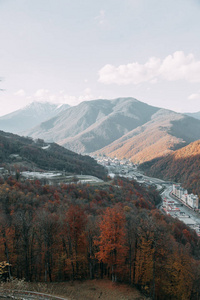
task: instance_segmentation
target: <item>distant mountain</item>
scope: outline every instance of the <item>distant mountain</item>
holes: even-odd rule
[[[26,135],[36,138],[37,137],[46,139],[48,141],[55,141],[69,149],[81,153],[89,153],[102,148],[111,143],[125,134],[150,120],[152,115],[160,108],[153,107],[132,98],[120,98],[113,100],[97,100],[84,102],[74,107],[72,107],[55,117],[26,132]]]
[[[200,120],[200,110],[199,112],[191,113],[184,113],[189,116]]]
[[[23,108],[13,112],[4,116],[0,117],[0,130],[1,130],[14,133],[19,133],[34,127],[42,122],[55,116],[70,107],[69,106],[68,104],[54,104],[47,102],[32,102],[32,103]]]
[[[73,151],[80,153],[86,153],[105,154],[112,157],[125,158],[129,158],[134,162],[144,162],[167,154],[188,144],[193,141],[200,139],[200,120],[195,119],[185,115],[168,110],[148,105],[133,98],[120,98],[112,100],[96,100],[83,102],[62,112],[53,118],[41,123],[39,126],[25,132],[25,135],[35,138],[41,138],[51,142],[55,142]]]
[[[169,154],[175,150],[184,146],[187,144],[200,138],[200,121],[172,111],[164,109],[159,109],[156,113],[152,115],[151,120],[143,125],[133,130],[104,148],[96,152],[96,154],[105,154],[111,157],[125,158],[124,157],[131,159],[134,162],[139,163]]]
[[[71,174],[80,174],[93,175],[102,178],[104,178],[107,174],[103,166],[98,165],[96,161],[92,158],[88,156],[83,156],[66,149],[54,143],[46,143],[42,140],[38,140],[34,141],[30,138],[21,137],[17,135],[1,131],[0,132],[0,166],[3,166],[5,164],[10,164],[20,166],[20,168],[24,169],[28,168],[29,169],[56,170],[65,171]]]
[[[182,183],[191,192],[197,193],[200,197],[200,140],[193,142],[186,146],[164,157],[150,161],[139,166],[147,174],[154,177],[162,178],[167,180],[171,180]]]

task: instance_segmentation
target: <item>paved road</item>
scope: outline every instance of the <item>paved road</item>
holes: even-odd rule
[[[142,176],[142,179],[139,180],[149,184],[156,185],[158,190],[160,191],[163,186],[165,188],[161,195],[162,199],[167,198],[174,201],[176,207],[177,205],[180,210],[180,212],[171,211],[170,214],[172,216],[179,219],[190,226],[192,229],[194,226],[198,233],[198,224],[200,227],[200,214],[196,212],[193,211],[193,210],[186,206],[179,200],[175,197],[171,195],[172,190],[173,188],[172,184],[171,184],[159,179],[146,176],[138,172],[133,172],[134,175],[138,176]],[[157,207],[160,208],[162,204]],[[200,234],[200,229],[199,232]]]
[[[174,201],[175,205],[177,205],[180,210],[180,212],[170,212],[170,215],[181,220],[185,223],[189,225],[193,228],[192,223],[195,227],[196,226],[200,225],[200,214],[199,214],[195,212],[191,209],[186,206],[180,201],[174,197],[171,196],[172,186],[171,182],[167,182],[163,180],[156,178],[146,176],[136,170],[134,170],[125,175],[120,174],[120,176],[128,178],[133,178],[137,180],[138,182],[143,183],[150,185],[156,185],[158,190],[162,191],[163,187],[164,189],[165,190],[161,193],[162,199],[167,198],[168,198]],[[161,203],[158,207],[160,209],[162,205]],[[194,229],[198,232],[198,227]],[[200,235],[200,231],[199,229],[199,233]]]
[[[171,212],[168,211],[169,214],[174,217],[177,218],[182,221],[193,229],[195,229],[199,235],[200,233],[200,217],[199,213],[196,212],[191,209],[183,204],[179,199],[171,194],[172,189],[172,185],[168,185],[161,195],[162,197],[162,199],[167,198],[174,201],[176,207],[177,206],[180,210],[180,212],[170,211]]]

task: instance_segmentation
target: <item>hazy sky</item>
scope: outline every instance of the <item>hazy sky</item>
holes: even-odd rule
[[[84,100],[102,98],[107,99],[130,96],[149,104],[170,109],[181,112],[200,111],[200,0],[76,0],[0,0],[0,75],[2,79],[0,83],[0,88],[5,90],[0,92],[1,109],[0,116],[23,106],[33,101],[49,101],[74,105]]]

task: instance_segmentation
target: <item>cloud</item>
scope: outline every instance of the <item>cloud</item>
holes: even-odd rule
[[[53,93],[50,91],[46,89],[40,89],[35,92],[34,96],[30,96],[29,98],[29,102],[32,101],[46,102],[57,103],[66,103],[70,105],[76,105],[83,101],[87,101],[90,100],[95,99],[90,88],[89,87],[84,90],[83,91],[81,95],[77,96],[70,95],[66,94],[64,90],[62,90],[57,93]]]
[[[91,89],[90,88],[86,88],[84,91],[84,93],[88,95],[89,94],[91,94]]]
[[[18,90],[18,91],[14,93],[14,95],[23,97],[24,96],[26,95],[25,91],[22,89]]]
[[[106,25],[107,21],[106,20],[105,11],[103,10],[102,9],[99,13],[99,15],[95,17],[95,19],[98,23],[100,26]]]
[[[35,92],[35,97],[36,97],[41,100],[42,99],[46,98],[47,97],[48,99],[49,95],[49,92],[50,94],[49,90],[45,89],[40,89]]]
[[[193,54],[185,55],[183,51],[177,51],[162,60],[155,57],[151,57],[146,63],[142,64],[135,62],[124,65],[119,65],[118,67],[108,64],[101,68],[98,73],[99,77],[98,81],[105,84],[110,84],[114,83],[120,85],[135,84],[135,85],[146,82],[156,83],[158,79],[163,80],[171,81],[184,80],[192,83],[195,82],[200,82],[200,61],[196,60],[195,59]]]
[[[188,98],[190,100],[200,100],[200,93],[195,93],[191,94]]]

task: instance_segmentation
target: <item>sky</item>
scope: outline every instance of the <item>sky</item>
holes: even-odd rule
[[[100,0],[0,0],[0,99],[0,116],[20,108],[34,101],[47,101],[55,103],[67,103],[74,106],[85,100],[102,99],[112,99],[120,97],[132,97],[151,105],[165,108],[180,112],[200,112],[200,0]]]

